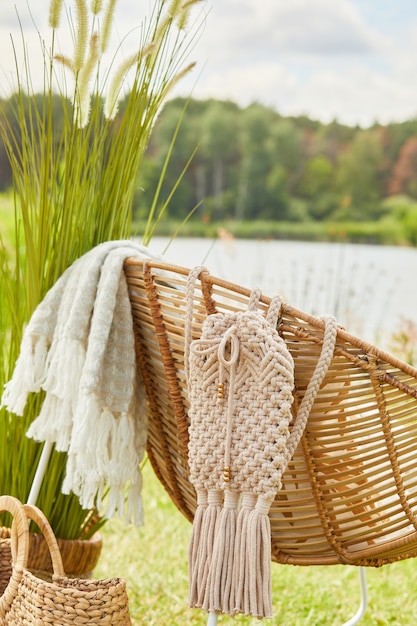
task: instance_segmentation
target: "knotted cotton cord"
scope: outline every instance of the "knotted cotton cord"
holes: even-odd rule
[[[184,367],[187,382],[189,379],[189,361],[190,347],[192,339],[193,309],[193,302],[195,286],[196,281],[203,271],[207,271],[204,266],[195,266],[190,272],[188,278],[186,292],[186,300],[187,304],[185,316],[184,335]]]
[[[228,368],[230,373],[229,376],[228,397],[226,427],[226,432],[224,464],[224,482],[229,484],[231,476],[231,454],[233,423],[233,393],[236,371],[236,366],[238,361],[240,349],[237,333],[237,327],[233,324],[225,333],[220,343],[218,350],[218,356],[220,365],[219,370],[219,375],[218,398],[224,400],[224,368]],[[228,358],[228,345],[230,345],[230,357]]]
[[[271,584],[271,554],[269,509],[281,484],[281,478],[302,436],[314,401],[332,359],[337,333],[336,320],[331,316],[322,317],[325,327],[321,353],[291,429],[294,380],[294,362],[285,342],[275,329],[282,304],[281,298],[273,297],[265,317],[258,309],[261,292],[256,288],[250,295],[247,311],[230,311],[210,314],[204,321],[200,338],[192,341],[192,316],[195,282],[205,268],[198,267],[190,272],[187,288],[187,303],[185,323],[185,366],[190,399],[189,457],[190,479],[197,492],[197,505],[189,551],[189,605],[210,611],[234,614],[241,613],[261,617],[272,617]]]
[[[290,437],[287,444],[288,461],[291,459],[296,449],[303,434],[313,405],[321,384],[329,368],[334,352],[337,335],[337,322],[334,316],[330,315],[323,315],[320,319],[324,320],[325,328],[321,353],[313,374],[310,380],[305,393],[298,410],[296,419],[294,423]]]

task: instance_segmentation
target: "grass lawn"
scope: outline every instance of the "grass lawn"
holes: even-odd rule
[[[108,521],[102,532],[104,540],[103,553],[95,575],[100,577],[121,576],[127,583],[132,620],[134,626],[205,626],[208,618],[204,612],[187,608],[187,548],[191,526],[176,509],[153,474],[151,467],[147,464],[144,471],[145,526],[140,528],[127,527],[119,520]],[[235,617],[219,616],[218,624],[238,626],[264,623],[283,626],[341,626],[353,616],[359,605],[360,596],[358,570],[349,566],[298,567],[273,564],[273,596],[274,618],[263,622],[241,616]],[[417,594],[415,580],[417,576],[417,560],[409,560],[375,569],[370,567],[367,571],[369,606],[360,626],[407,626],[415,623],[417,611]]]

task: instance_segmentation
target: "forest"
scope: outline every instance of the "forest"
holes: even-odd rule
[[[256,224],[266,224],[266,233],[280,235],[279,225],[286,225],[286,232],[304,233],[310,239],[315,232],[324,234],[324,227],[339,233],[364,233],[364,239],[385,243],[403,243],[417,245],[417,119],[366,128],[344,126],[336,121],[326,124],[304,117],[285,117],[268,107],[255,103],[243,108],[231,101],[183,99],[178,98],[167,102],[155,126],[138,182],[133,210],[135,222],[145,221],[159,185],[158,204],[169,198],[164,220],[181,222],[194,211],[189,223],[201,226],[199,234],[209,230],[211,225],[225,224],[233,232],[234,225],[246,225],[246,233],[257,233]],[[5,191],[13,184],[5,147],[0,144],[0,190]],[[2,117],[11,125],[15,123],[14,111],[17,103],[12,98],[0,102]],[[68,112],[58,95],[55,107],[44,115],[65,116]],[[30,116],[30,100],[23,104]]]

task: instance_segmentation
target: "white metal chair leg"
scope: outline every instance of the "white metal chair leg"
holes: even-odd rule
[[[28,498],[26,503],[35,505],[37,501],[38,497],[42,484],[46,471],[48,463],[52,453],[54,443],[46,441],[44,444],[41,455],[35,474]]]
[[[218,617],[216,613],[210,613],[208,619],[207,626],[215,626],[217,625]]]
[[[361,598],[360,605],[355,615],[349,620],[341,626],[354,626],[359,623],[366,611],[368,604],[368,597],[366,576],[366,572],[364,567],[359,567],[359,574],[361,594]],[[208,619],[207,626],[217,626],[218,617],[216,613],[210,613]]]
[[[366,580],[366,572],[364,567],[359,567],[359,573],[361,593],[361,598],[360,605],[356,613],[350,620],[346,622],[343,626],[353,626],[357,624],[361,620],[365,613],[368,605],[367,581]]]

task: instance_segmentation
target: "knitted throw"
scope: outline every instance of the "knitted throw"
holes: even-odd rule
[[[136,365],[132,313],[123,266],[126,257],[150,258],[149,250],[130,241],[113,241],[99,245],[73,263],[58,280],[35,310],[25,330],[12,378],[6,385],[1,403],[17,415],[22,415],[29,392],[44,390],[46,395],[39,415],[32,423],[27,434],[36,440],[54,442],[57,450],[69,452],[63,489],[64,493],[75,492],[84,508],[89,509],[96,505],[108,518],[117,513],[138,524],[142,523],[141,478],[139,465],[144,455],[147,433],[146,400]],[[102,498],[106,493],[105,506]]]
[[[201,337],[191,342],[192,304],[195,281],[203,268],[195,268],[189,275],[186,329],[186,371],[190,403],[189,458],[190,479],[196,490],[197,506],[189,549],[189,605],[211,612],[234,614],[242,613],[260,618],[272,616],[271,589],[271,549],[269,509],[281,485],[282,476],[301,438],[315,397],[333,356],[337,327],[333,317],[325,316],[325,333],[321,357],[293,422],[292,411],[294,380],[294,363],[287,346],[276,330],[282,299],[273,297],[266,318],[258,309],[260,290],[252,291],[247,311],[209,314],[203,324]]]

